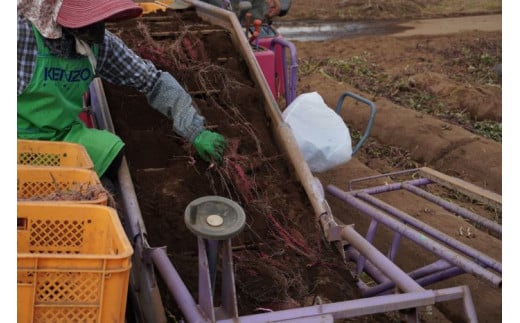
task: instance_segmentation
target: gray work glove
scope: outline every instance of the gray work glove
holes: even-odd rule
[[[153,87],[151,91],[146,94],[148,102],[153,108],[159,111],[166,116],[173,120],[173,130],[179,135],[191,142],[193,142],[199,133],[204,130],[204,117],[200,115],[192,103],[191,97],[173,77],[172,75],[166,72],[162,72],[159,78]]]

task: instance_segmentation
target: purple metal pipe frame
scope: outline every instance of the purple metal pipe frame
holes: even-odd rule
[[[341,227],[340,235],[342,239],[349,242],[351,246],[362,254],[372,263],[385,275],[390,278],[395,285],[405,292],[410,292],[424,290],[421,286],[405,273],[390,260],[378,251],[379,250],[366,241],[359,233],[355,231],[354,227],[352,225]],[[470,322],[477,322],[476,312],[472,301],[469,289],[465,286],[463,286],[462,296],[464,304],[464,308],[467,316]]]
[[[233,269],[231,239],[222,241],[205,239],[197,237],[199,269],[198,272],[198,305],[195,301],[173,265],[169,259],[165,248],[149,248],[148,252],[166,284],[170,293],[174,296],[175,300],[188,322],[215,322],[217,319],[238,318],[238,310]],[[219,244],[222,244],[222,262],[221,307],[215,307],[214,302],[214,294],[217,260],[219,252]],[[211,265],[212,260],[216,263]],[[211,268],[214,264],[215,268]]]
[[[473,274],[489,282],[496,287],[501,287],[502,279],[498,275],[483,268],[474,262],[462,257],[448,248],[404,224],[394,219],[387,214],[356,198],[354,194],[345,192],[341,190],[333,185],[328,185],[327,190],[328,192],[359,210],[363,213],[375,219],[395,231],[410,239],[441,258],[462,269],[466,272]],[[359,251],[364,255],[363,251]]]
[[[387,185],[351,192],[356,196],[378,207],[408,223],[441,240],[448,245],[469,256],[477,259],[485,265],[501,273],[502,271],[501,264],[485,255],[432,228],[420,221],[367,194],[366,192],[375,193],[382,193],[388,190],[395,190],[403,188],[443,207],[449,211],[474,221],[493,231],[501,233],[501,225],[481,217],[465,209],[441,199],[441,198],[415,187],[414,185],[423,185],[432,183],[431,179],[418,179],[411,181],[391,185]],[[396,252],[400,235],[396,233],[389,255],[390,260],[394,257]],[[361,180],[373,179],[391,175],[399,175],[412,172],[416,172],[418,170],[410,170],[384,175],[379,175],[363,179]],[[362,256],[357,259],[358,265],[358,273],[363,270],[363,258]],[[371,223],[367,238],[373,236],[373,223]],[[351,188],[352,182],[349,185]]]
[[[186,318],[188,322],[209,322],[209,320],[203,313],[203,312],[196,303],[190,293],[180,276],[171,262],[166,252],[165,248],[150,248],[149,252],[152,259],[168,288],[168,289],[175,299],[177,304]]]
[[[230,240],[225,240],[224,245],[222,272],[223,277],[222,292],[223,311],[217,312],[213,304],[213,294],[208,263],[207,245],[203,239],[198,238],[199,254],[199,306],[194,300],[170,260],[164,248],[148,248],[148,253],[188,322],[249,322],[268,322],[294,319],[303,320],[318,319],[331,316],[335,319],[340,319],[405,309],[415,309],[422,306],[433,305],[438,297],[444,300],[463,299],[466,314],[470,322],[477,322],[474,307],[468,290],[465,286],[437,291],[426,291],[355,231],[352,226],[341,227],[340,236],[357,250],[361,250],[368,260],[373,263],[405,293],[381,296],[335,303],[318,305],[288,310],[238,317],[238,313],[234,288],[234,279]]]
[[[345,257],[347,261],[351,261],[358,262],[359,257],[364,257],[365,261],[363,265],[363,270],[359,270],[359,266],[356,269],[355,277],[359,277],[362,272],[366,273],[378,284],[384,283],[389,280],[381,271],[370,262],[365,260],[367,259],[364,256],[360,255],[359,251],[358,251],[350,246],[346,246],[345,251]],[[358,286],[360,289],[367,288],[365,283],[358,279]]]
[[[502,234],[502,226],[497,223],[482,217],[466,209],[452,203],[446,201],[439,197],[418,188],[405,182],[406,183],[402,183],[402,187],[407,190],[417,195],[437,204],[441,206],[447,210],[457,214],[467,219],[469,219],[497,233]]]
[[[364,297],[370,297],[383,294],[395,286],[395,284],[390,280],[376,267],[370,261],[365,261],[365,257],[361,255],[357,250],[349,246],[345,250],[345,256],[347,260],[357,262],[356,275],[359,276],[363,271],[369,275],[378,285],[370,287],[359,278],[357,282],[357,285]],[[438,281],[450,278],[465,273],[463,271],[444,260],[441,259],[431,264],[422,267],[408,273],[410,277],[416,280],[416,282],[422,286],[427,286]],[[360,267],[360,259],[364,260]]]
[[[199,284],[198,288],[199,296],[199,303],[202,310],[212,322],[217,319],[234,318],[238,318],[238,309],[234,278],[233,267],[231,240],[229,239],[222,241],[201,239],[199,236],[198,240],[199,264]],[[222,262],[221,271],[222,275],[221,292],[221,298],[222,306],[216,309],[213,301],[214,293],[214,280],[216,276],[216,272],[210,272],[217,269],[211,269],[209,265],[209,259],[208,254],[214,252],[218,253],[218,245],[216,242],[222,243]]]
[[[436,282],[462,274],[464,272],[459,268],[454,266],[442,259],[441,259],[431,264],[424,266],[408,273],[408,275],[416,281],[420,285],[424,287]],[[365,267],[365,272],[378,284],[375,286],[369,286],[359,278],[357,284],[364,298],[365,297],[371,297],[386,294],[393,291],[392,290],[396,285],[383,274],[370,262],[366,262]],[[359,252],[353,248],[348,248],[346,253],[349,260],[357,260],[360,256]]]
[[[419,189],[415,186],[420,186],[435,183],[432,180],[425,178],[418,179],[385,185],[377,186],[369,188],[351,191],[352,193],[359,192],[364,192],[371,195],[387,192],[403,189],[403,188],[413,193],[439,205],[445,209],[481,225],[486,228],[501,234],[501,226],[497,223],[484,218],[466,209],[446,201],[439,197]],[[379,176],[368,177],[365,179],[373,179],[383,177],[386,175],[377,175]]]
[[[125,232],[133,246],[134,250],[134,254],[132,257],[132,264],[130,284],[130,293],[133,293],[138,302],[140,313],[147,321],[160,323],[167,322],[158,285],[155,278],[155,274],[153,266],[150,261],[145,261],[148,248],[148,243],[146,239],[146,232],[140,211],[125,157],[123,157],[122,164],[118,172],[118,176],[120,191],[125,193],[121,195],[123,210],[122,214],[123,218],[122,222]]]
[[[296,97],[297,70],[298,68],[296,53],[296,48],[294,44],[279,37],[276,37],[272,39],[270,46],[270,50],[275,52],[275,46],[282,46],[282,56],[281,58],[283,67],[283,71],[284,87],[286,92],[285,96],[286,102],[287,107]],[[286,52],[285,48],[289,50],[291,55],[290,79],[287,75]]]
[[[436,291],[423,291],[400,294],[387,295],[364,299],[359,299],[341,302],[317,305],[252,315],[240,316],[239,323],[257,323],[276,322],[294,319],[298,319],[301,322],[308,322],[310,318],[314,318],[326,315],[330,315],[335,319],[344,319],[379,313],[420,307],[434,304],[436,297]],[[443,291],[442,296],[449,297],[461,298],[461,291]],[[238,321],[231,319],[216,321],[220,323],[235,323]]]
[[[363,281],[359,280],[358,285],[362,292],[366,290],[384,290],[387,288],[382,286],[383,285],[391,284],[391,288],[395,286],[392,281],[387,278],[378,268],[374,266],[371,262],[367,261],[364,267],[364,272],[368,274],[378,285],[374,287],[368,287]],[[416,280],[423,277],[450,268],[455,267],[443,259],[440,259],[435,262],[412,271],[407,274],[411,277]],[[349,261],[357,261],[359,257],[362,257],[358,251],[350,246],[348,246],[345,251],[346,259]],[[371,297],[379,293],[377,292],[372,292]],[[363,293],[364,297],[369,295]],[[427,285],[421,284],[422,287]]]
[[[341,230],[341,238],[349,243],[381,271],[385,276],[390,278],[402,291],[407,292],[423,291],[424,289],[398,267],[369,242],[365,239],[351,226],[343,226]]]
[[[390,214],[398,218],[404,222],[428,234],[438,240],[472,258],[477,260],[486,266],[491,268],[496,271],[502,273],[502,267],[500,263],[484,254],[466,245],[436,229],[399,210],[384,202],[375,198],[368,194],[363,192],[355,193],[356,196]]]
[[[355,247],[366,251],[369,259],[385,269],[385,273],[397,280],[404,290],[412,290],[406,293],[374,297],[286,310],[238,317],[236,304],[223,304],[225,309],[231,309],[223,319],[217,319],[216,314],[208,319],[207,313],[202,307],[196,304],[189,291],[172,264],[164,248],[149,248],[148,252],[185,317],[188,322],[210,322],[235,323],[239,321],[243,323],[256,322],[272,322],[295,319],[308,321],[312,318],[318,320],[327,316],[331,316],[335,319],[343,319],[378,313],[400,310],[432,305],[437,301],[445,301],[459,299],[463,299],[465,311],[469,322],[477,322],[476,315],[469,291],[465,286],[432,291],[425,291],[403,273],[390,261],[367,242],[352,227],[343,227],[340,234]],[[212,293],[207,261],[206,247],[203,241],[199,238],[199,260],[202,260],[199,274],[206,272],[203,286],[207,288],[201,298],[210,297]],[[224,249],[223,277],[225,280],[223,286],[234,285],[230,243],[228,239]],[[227,296],[235,299],[236,295],[223,293],[223,302],[228,301]],[[211,301],[204,306],[213,306]],[[212,311],[213,309],[205,308]]]
[[[354,227],[352,225],[341,227],[340,235],[342,239],[350,243],[351,246],[365,256],[370,262],[374,264],[377,269],[392,280],[393,283],[403,291],[408,292],[420,290],[424,290],[419,284],[406,274],[389,259],[379,252],[379,250],[366,241],[360,234],[355,231]],[[462,288],[462,296],[467,317],[470,322],[477,322],[476,312],[472,301],[470,291],[466,286],[456,288]]]
[[[198,262],[199,266],[198,275],[198,302],[203,313],[213,322],[216,320],[213,298],[214,294],[214,285],[212,284],[212,280],[214,281],[216,273],[216,267],[214,273],[211,272],[212,269],[210,265],[208,255],[214,251],[215,252],[218,250],[211,250],[211,247],[217,247],[212,243],[208,251],[208,241],[199,237],[197,238],[198,244]],[[191,323],[191,320],[187,321]]]
[[[415,278],[416,282],[422,286],[427,286],[442,280],[457,276],[465,272],[457,267],[453,266],[447,269],[436,272],[419,278]],[[366,288],[362,292],[363,297],[371,297],[384,295],[393,293],[393,289],[395,285],[391,281],[371,288]]]
[[[354,183],[357,183],[370,180],[386,177],[397,176],[406,174],[417,173],[419,169],[410,169],[406,170],[389,173],[376,175],[365,177],[354,179],[349,181],[349,191],[353,191],[352,187]]]
[[[143,261],[148,245],[146,238],[146,230],[142,219],[135,192],[125,156],[118,171],[118,181],[123,207],[122,217],[123,217],[122,223],[126,234],[131,242],[134,249],[134,253],[132,257],[132,266],[130,274],[130,286],[129,291],[131,298],[136,299],[140,314],[148,322],[164,323],[167,321],[159,290],[155,278],[154,269],[151,262]],[[115,134],[115,131],[109,110],[102,82],[98,77],[92,81],[89,87],[89,91],[93,111],[96,118],[96,122],[99,129],[105,129]]]
[[[372,242],[375,237],[376,229],[377,231],[378,222],[374,220],[372,220],[369,226],[369,228],[367,234],[365,238],[368,242],[372,243]],[[356,274],[359,275],[362,273],[366,262],[366,258],[362,255],[361,256],[357,258],[357,270]]]
[[[284,322],[290,320],[296,320],[293,322],[309,322],[311,318],[318,318],[328,315],[332,316],[334,320],[351,318],[368,315],[420,307],[430,305],[432,305],[437,302],[462,299],[467,320],[472,323],[478,322],[477,316],[469,289],[465,285],[456,287],[437,290],[431,290],[419,292],[412,292],[401,294],[387,295],[327,304],[316,305],[300,308],[265,313],[252,315],[240,316],[239,323],[251,323]],[[219,323],[236,323],[238,320],[228,319],[216,321]]]

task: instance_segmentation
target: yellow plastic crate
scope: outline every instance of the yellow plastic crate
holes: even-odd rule
[[[29,202],[60,202],[81,203],[107,205],[108,195],[95,172],[91,170],[78,168],[48,167],[17,166],[17,195],[18,201]]]
[[[96,205],[33,203],[18,202],[17,207],[17,307],[18,323],[33,322],[124,322],[128,286],[133,250],[126,236],[115,210],[109,207]]]
[[[45,166],[51,166],[55,167],[59,166],[83,168],[88,169],[94,169],[93,163],[84,146],[73,143],[48,141],[30,140],[25,140],[17,139],[17,161],[18,165]]]

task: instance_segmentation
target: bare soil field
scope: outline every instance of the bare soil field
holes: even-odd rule
[[[223,167],[208,165],[197,160],[192,149],[171,133],[171,123],[163,115],[150,113],[143,97],[109,85],[106,89],[117,133],[127,142],[126,153],[145,221],[152,243],[158,246],[167,245],[173,262],[192,290],[196,291],[196,257],[194,236],[185,228],[182,218],[183,209],[191,200],[202,195],[220,194],[241,202],[249,217],[245,233],[234,243],[242,248],[235,252],[237,287],[241,313],[297,307],[312,304],[316,296],[331,302],[359,297],[354,281],[333,250],[319,236],[320,229],[310,218],[303,194],[263,126],[268,122],[262,113],[258,93],[244,71],[242,59],[230,54],[224,33],[212,33],[198,39],[171,26],[177,40],[170,45],[155,46],[158,38],[149,38],[149,29],[138,27],[140,33],[124,33],[116,26],[112,26],[133,49],[173,74],[192,94],[196,103],[208,120],[209,126],[231,139]],[[370,138],[357,155],[346,164],[316,175],[324,185],[333,184],[343,188],[353,179],[426,166],[500,194],[502,190],[502,79],[496,68],[502,61],[502,31],[474,31],[436,35],[368,36],[321,42],[295,42],[298,53],[298,94],[317,91],[332,108],[342,93],[350,91],[372,100],[377,105],[377,114]],[[279,20],[365,20],[392,19],[407,23],[411,19],[501,13],[501,1],[294,1],[288,15]],[[502,240],[474,227],[472,235],[460,235],[460,227],[469,228],[466,221],[448,216],[441,208],[432,207],[415,197],[404,194],[389,194],[388,201],[441,231],[485,253],[498,261],[502,260]],[[480,322],[502,322],[502,290],[464,273],[427,288],[440,288],[469,285]],[[327,196],[334,215],[346,224],[355,224],[356,230],[363,234],[369,225],[369,219],[332,196]],[[432,311],[420,314],[424,322],[464,322],[461,302],[444,302]],[[431,256],[412,243],[403,242],[395,262],[406,271],[432,261]],[[356,143],[366,124],[367,111],[357,103],[341,111]],[[502,213],[456,196],[448,196],[470,208],[482,211],[492,220],[502,224]],[[361,318],[358,322],[391,322],[399,319],[391,314]],[[166,294],[168,309],[173,322],[181,317]],[[391,239],[388,233],[382,232],[376,244]],[[159,59],[171,54],[173,49],[174,64]]]

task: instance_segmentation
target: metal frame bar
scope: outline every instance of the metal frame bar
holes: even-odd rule
[[[129,297],[135,301],[133,305],[138,307],[138,311],[142,319],[147,322],[167,323],[167,320],[158,285],[156,281],[155,272],[151,261],[147,255],[147,251],[149,247],[146,230],[131,177],[127,162],[124,156],[118,172],[118,184],[121,196],[123,211],[121,222],[134,250],[132,258],[132,268],[130,274],[130,280]],[[114,133],[115,131],[102,83],[100,79],[96,77],[88,88],[91,96],[91,102],[97,123],[100,129],[105,129]]]
[[[273,322],[286,323],[303,321],[308,322],[331,322],[336,319],[344,319],[393,311],[405,310],[409,322],[419,322],[417,308],[432,305],[438,302],[461,299],[464,305],[464,312],[469,322],[478,322],[469,289],[465,286],[435,290],[426,290],[404,272],[368,242],[351,226],[339,226],[341,237],[363,253],[368,259],[372,263],[396,284],[403,293],[384,295],[327,304],[321,304],[298,308],[250,315],[238,316],[231,251],[231,239],[224,241],[222,257],[222,298],[223,302],[222,307],[213,307],[213,294],[210,269],[208,263],[208,254],[214,252],[214,245],[205,243],[204,239],[198,238],[199,256],[199,304],[192,298],[187,288],[170,261],[164,248],[150,248],[149,252],[154,263],[163,277],[170,292],[174,297],[181,310],[189,322],[212,322],[233,323],[239,321],[243,323],[260,323]]]
[[[357,198],[356,195],[347,193],[332,185],[328,185],[327,190],[333,195],[353,206],[365,214],[370,216],[394,231],[399,233],[441,258],[462,269],[466,272],[481,278],[489,282],[496,287],[501,287],[502,278],[496,274],[486,269],[479,262],[465,257],[455,252],[442,244],[405,224],[395,219],[388,214]],[[463,244],[460,244],[462,249]]]
[[[370,114],[368,120],[367,126],[361,137],[355,146],[352,151],[352,157],[356,154],[364,143],[368,138],[374,123],[376,112],[376,108],[375,103],[357,94],[350,92],[344,92],[340,97],[336,105],[335,112],[339,115],[346,97],[350,97],[356,100],[369,106],[370,110]]]
[[[393,231],[394,235],[388,255],[388,259],[393,260],[396,254],[400,239],[404,237],[430,251],[441,260],[408,273],[409,276],[424,286],[464,273],[469,273],[488,281],[495,287],[501,287],[502,281],[502,266],[500,262],[443,233],[410,215],[375,197],[376,194],[403,189],[438,205],[455,214],[470,220],[500,235],[502,226],[465,209],[416,187],[434,183],[433,176],[428,178],[422,178],[361,189],[346,192],[333,185],[327,186],[327,191],[336,197],[354,207],[372,219],[369,225],[366,235],[366,241],[371,243],[375,236],[378,224],[382,223]],[[346,258],[350,261],[356,261],[356,275],[367,272],[378,285],[374,287],[369,287],[362,282],[357,283],[364,296],[380,295],[390,290],[395,284],[394,280],[377,270],[378,267],[366,261],[366,254],[348,245],[345,250]],[[465,187],[464,193],[475,199],[480,195],[485,196],[479,201],[488,201],[494,207],[502,199],[491,193],[459,180],[453,181],[449,176],[443,175],[441,185],[453,189],[457,187]],[[350,189],[353,182],[357,182],[395,175],[402,175],[407,173],[432,174],[429,169],[425,168],[356,179],[349,184]],[[458,185],[446,185],[446,183],[455,183]]]
[[[297,74],[298,63],[296,55],[296,48],[294,44],[282,38],[276,37],[271,40],[270,49],[272,51],[276,54],[276,47],[279,46],[281,47],[281,58],[275,56],[275,66],[277,66],[276,62],[281,59],[282,65],[282,76],[284,83],[286,106],[287,106],[296,98],[296,94]],[[286,50],[289,50],[291,57],[291,64],[290,69],[287,68],[286,57]],[[290,79],[287,74],[289,69],[290,77]]]

